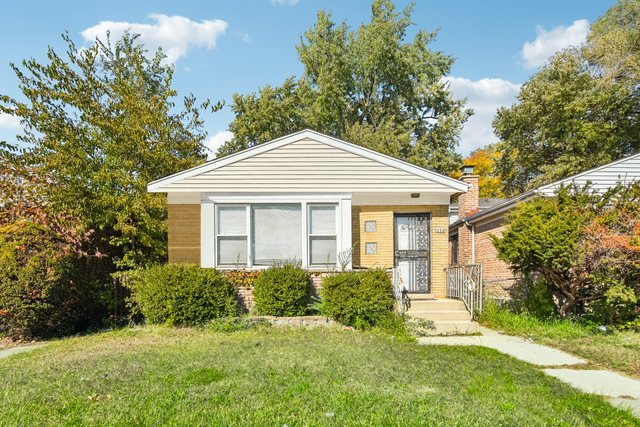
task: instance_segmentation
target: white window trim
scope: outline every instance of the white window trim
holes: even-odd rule
[[[229,207],[245,208],[245,234],[219,234],[218,232],[217,225],[214,229],[214,266],[217,266],[221,268],[235,268],[235,265],[229,264],[219,264],[217,255],[217,251],[219,246],[219,237],[243,237],[246,239],[247,251],[247,259],[244,267],[249,267],[252,263],[251,243],[252,233],[250,226],[250,205],[238,204],[223,204],[221,205],[214,205],[214,216],[216,225],[219,220],[219,213],[218,206]]]
[[[341,207],[339,202],[331,203],[308,203],[306,211],[307,223],[310,223],[311,208],[315,206],[330,206],[334,207],[335,223],[334,234],[312,234],[310,225],[305,228],[306,232],[303,236],[306,236],[306,242],[308,257],[308,262],[304,263],[311,268],[320,268],[328,265],[325,263],[311,264],[311,243],[312,237],[331,237],[335,239],[336,247],[336,259],[335,266],[339,266],[340,245],[340,241],[338,237],[338,232],[340,229],[340,215]]]
[[[201,206],[201,266],[222,269],[235,269],[235,266],[218,264],[217,243],[218,238],[216,222],[218,213],[217,206],[246,206],[247,234],[247,260],[246,269],[259,270],[268,268],[268,266],[252,266],[252,260],[253,254],[251,248],[252,237],[250,210],[252,204],[288,204],[297,203],[301,205],[302,213],[303,240],[302,251],[302,267],[309,270],[323,271],[327,269],[327,265],[310,265],[310,242],[308,228],[309,205],[326,204],[332,204],[336,206],[336,260],[335,269],[340,267],[339,255],[343,252],[350,250],[352,245],[351,222],[351,194],[343,193],[321,194],[250,194],[244,193],[230,194],[202,193]],[[351,262],[349,262],[346,269],[351,269]]]

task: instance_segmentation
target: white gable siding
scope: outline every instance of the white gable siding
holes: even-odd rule
[[[574,183],[579,186],[585,186],[589,181],[591,184],[591,188],[600,192],[604,192],[620,183],[625,184],[630,184],[634,182],[640,181],[640,153],[617,161],[550,184],[539,188],[536,192],[542,195],[549,196],[553,196],[558,188],[562,185],[570,185]]]
[[[199,174],[163,186],[165,191],[248,192],[326,192],[330,191],[351,192],[433,192],[454,193],[450,187],[370,159],[309,139],[303,139]]]

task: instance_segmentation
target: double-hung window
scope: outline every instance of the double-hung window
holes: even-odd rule
[[[336,265],[337,250],[336,233],[336,205],[316,205],[310,204],[308,207],[308,213],[309,265]]]
[[[219,206],[217,209],[217,240],[216,244],[217,260],[218,265],[228,266],[235,265],[239,267],[247,265],[247,207],[242,205],[240,206]]]

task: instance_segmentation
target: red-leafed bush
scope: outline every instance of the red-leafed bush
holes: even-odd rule
[[[88,254],[86,250],[90,234],[76,228],[74,219],[69,216],[48,214],[43,207],[23,202],[7,204],[0,214],[0,334],[16,339],[29,339],[39,337],[58,336],[81,331],[99,324],[106,315],[108,296],[107,283],[110,265],[98,256]]]

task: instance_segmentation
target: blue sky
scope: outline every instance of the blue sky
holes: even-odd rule
[[[67,30],[79,45],[85,44],[108,29],[116,34],[129,26],[139,33],[148,46],[162,45],[169,52],[176,69],[175,86],[181,94],[193,93],[199,97],[230,102],[233,92],[247,93],[267,84],[280,84],[285,77],[302,73],[295,47],[304,31],[313,25],[317,11],[321,9],[331,11],[336,21],[346,20],[353,28],[369,19],[370,1],[253,0],[249,1],[111,1],[105,2],[72,1],[12,2],[4,4],[0,20],[0,93],[19,97],[18,82],[8,64],[27,57],[44,58],[48,44],[62,51],[61,33]],[[496,1],[438,1],[417,1],[413,17],[414,24],[409,37],[418,29],[433,30],[439,28],[439,35],[433,47],[457,58],[449,78],[455,97],[467,97],[476,114],[462,131],[459,151],[466,154],[472,149],[496,141],[489,125],[497,107],[512,103],[520,85],[552,54],[560,48],[580,43],[588,32],[589,25],[614,4],[614,0]],[[206,128],[209,133],[208,144],[214,149],[226,138],[230,137],[227,127],[233,116],[227,105],[224,110],[206,117]],[[20,129],[18,123],[10,117],[0,115],[0,139],[11,140]],[[410,2],[395,1],[400,8]]]

